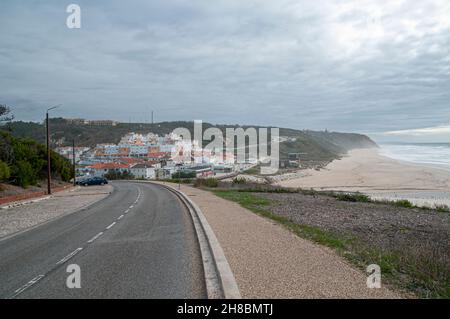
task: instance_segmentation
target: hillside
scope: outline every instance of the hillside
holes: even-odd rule
[[[325,131],[311,131],[280,128],[280,136],[288,137],[288,140],[280,144],[280,155],[281,159],[286,159],[288,153],[302,153],[302,160],[308,162],[326,162],[334,159],[354,148],[365,148],[378,146],[369,137],[360,134],[331,132]],[[164,122],[152,124],[142,123],[119,123],[115,126],[75,125],[61,118],[54,118],[50,120],[51,130],[51,140],[53,146],[70,146],[74,138],[77,145],[84,146],[94,146],[100,143],[118,143],[121,137],[129,132],[144,133],[152,132],[161,135],[171,133],[175,128],[182,127],[188,128],[193,135],[193,122],[184,122],[180,121],[172,122]],[[45,141],[45,128],[42,124],[17,121],[8,125],[14,135],[21,138],[25,137],[34,139],[42,143]],[[225,128],[230,127],[236,127],[239,125],[214,125],[210,123],[203,123],[203,130],[213,126],[218,128],[225,132]],[[249,126],[241,126],[240,127],[246,128]]]
[[[47,154],[46,147],[29,138],[20,138],[14,137],[8,132],[0,130],[0,182],[16,185],[26,188],[26,187],[38,184],[40,180],[46,179],[47,159]],[[69,181],[73,173],[72,167],[70,162],[55,152],[51,152],[51,161],[52,175],[56,181]]]

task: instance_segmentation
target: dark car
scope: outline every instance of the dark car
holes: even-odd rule
[[[97,185],[103,185],[108,184],[108,180],[106,178],[100,177],[87,177],[89,178],[85,178],[78,181],[77,182],[78,185],[86,186]]]

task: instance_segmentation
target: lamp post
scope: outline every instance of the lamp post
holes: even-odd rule
[[[50,196],[51,192],[51,159],[50,140],[49,119],[49,111],[57,108],[62,105],[57,105],[47,109],[46,114],[46,135],[47,155],[47,192]]]
[[[75,151],[75,140],[74,138],[72,148],[73,164],[72,162],[73,166],[73,173],[74,171],[73,180],[73,186],[76,186],[76,168]]]

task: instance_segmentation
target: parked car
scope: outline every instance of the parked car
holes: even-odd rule
[[[85,186],[98,185],[103,185],[108,184],[108,180],[106,178],[100,177],[87,177],[89,178],[84,178],[77,181],[76,184],[79,185]]]

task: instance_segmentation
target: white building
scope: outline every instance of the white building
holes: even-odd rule
[[[155,179],[156,177],[155,169],[153,166],[146,164],[137,164],[133,166],[132,166],[130,170],[131,174],[136,178],[141,179]]]
[[[110,172],[114,173],[118,173],[122,174],[130,171],[128,165],[119,163],[114,163],[110,162],[112,163],[98,163],[87,167],[87,168],[93,176],[98,177],[102,177],[106,174],[110,173]]]

